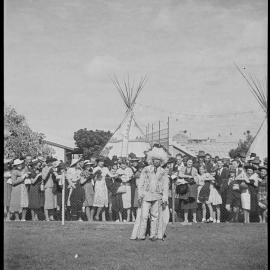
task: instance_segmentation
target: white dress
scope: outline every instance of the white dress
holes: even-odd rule
[[[197,203],[201,203],[199,200],[199,195],[200,191],[204,184],[205,183],[203,175],[197,175],[195,179],[197,186],[198,184],[197,193]]]
[[[106,175],[111,175],[107,167],[100,167],[98,166],[93,169],[93,173],[94,173],[99,170],[101,170],[102,173],[100,178],[95,177],[95,190],[93,206],[96,207],[108,207],[108,192],[105,179]]]
[[[213,185],[213,183],[211,183],[210,186],[210,192],[208,202],[215,206],[217,205],[221,205],[222,203],[222,198],[221,196]]]
[[[242,209],[246,210],[250,210],[251,208],[251,199],[250,194],[248,189],[246,189],[242,191],[241,194],[241,205]]]
[[[133,174],[132,169],[128,167],[124,170],[121,168],[118,169],[116,173],[118,174],[122,174],[123,175],[121,178],[123,182],[122,185],[125,185],[126,189],[126,192],[122,194],[122,198],[123,206],[124,209],[128,209],[131,208],[131,186],[129,181],[131,178]]]

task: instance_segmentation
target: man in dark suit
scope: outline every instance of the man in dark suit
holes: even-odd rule
[[[217,163],[217,169],[215,175],[215,186],[217,190],[220,194],[222,198],[221,213],[221,222],[229,221],[228,220],[228,213],[225,207],[226,203],[226,193],[228,186],[229,173],[229,169],[226,167],[224,167],[224,165],[223,160],[219,159]]]
[[[211,155],[207,153],[205,156],[204,163],[205,161],[205,167],[207,172],[210,173],[212,172],[214,168],[213,164],[211,160]]]

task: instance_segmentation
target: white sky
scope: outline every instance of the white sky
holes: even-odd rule
[[[18,112],[25,115],[32,129],[46,134],[49,140],[73,146],[73,132],[81,128],[114,130],[122,120],[125,110],[123,103],[110,80],[110,75],[115,74],[121,79],[128,74],[137,80],[144,74],[148,74],[148,81],[138,100],[136,117],[144,130],[147,123],[160,120],[166,121],[169,112],[205,114],[219,114],[237,112],[258,111],[254,114],[247,114],[233,118],[220,118],[209,120],[205,117],[173,117],[174,131],[186,129],[195,137],[215,136],[222,132],[227,134],[229,130],[241,134],[247,129],[256,130],[263,116],[257,102],[249,91],[246,83],[233,65],[234,62],[246,67],[261,79],[266,76],[267,54],[267,0],[233,0],[183,1],[170,0],[156,1],[152,0],[144,1],[57,0],[5,0],[5,102],[15,107]],[[161,109],[147,108],[139,104],[155,106]]]

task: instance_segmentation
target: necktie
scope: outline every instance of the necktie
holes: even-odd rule
[[[154,169],[155,175],[157,171],[157,168],[155,166]]]

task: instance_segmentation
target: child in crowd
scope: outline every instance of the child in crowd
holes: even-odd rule
[[[234,222],[238,222],[239,218],[239,213],[241,205],[241,194],[240,190],[239,181],[235,179],[236,177],[236,170],[233,168],[230,169],[230,174],[228,182],[228,187],[226,197],[226,210],[232,213],[232,216],[231,221]]]
[[[211,173],[207,173],[205,167],[203,166],[202,165],[199,169],[200,175],[196,177],[199,179],[196,181],[200,183],[200,189],[198,193],[198,200],[202,205],[202,222],[213,222],[213,210],[211,202],[209,202],[210,194],[210,185],[212,180],[213,182],[214,178],[209,174]],[[208,220],[206,220],[206,215],[207,207],[209,210],[209,214],[210,216]]]

